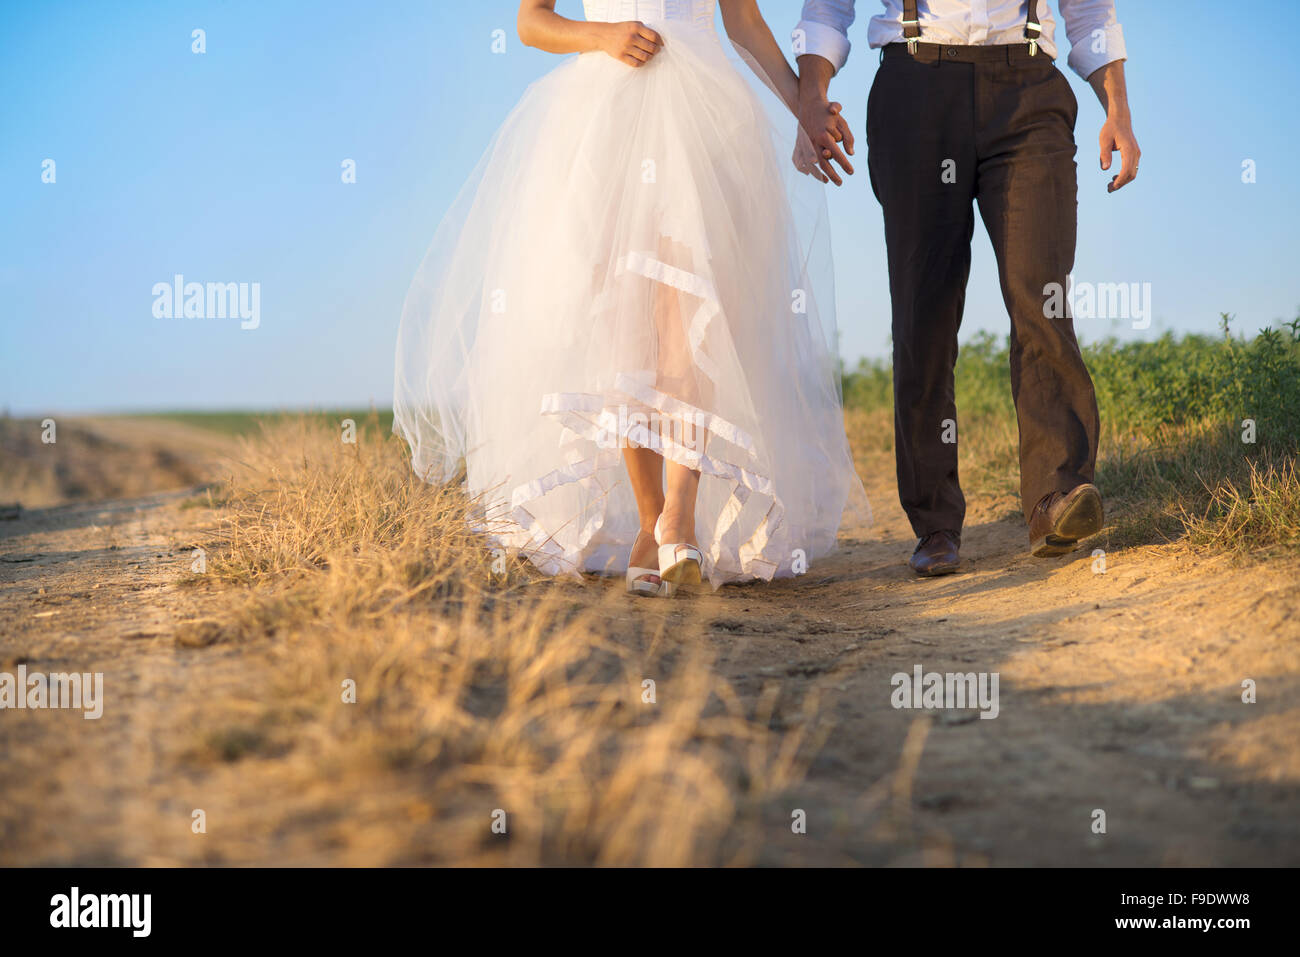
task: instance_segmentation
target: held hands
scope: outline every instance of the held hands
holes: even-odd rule
[[[853,167],[845,154],[854,155],[854,137],[847,123],[841,115],[842,106],[837,102],[828,102],[824,96],[807,99],[801,95],[799,115],[801,133],[806,134],[812,153],[813,167],[809,169],[799,165],[799,149],[796,150],[796,164],[803,172],[811,173],[815,170],[822,175],[817,176],[824,182],[828,178],[839,187],[844,182],[833,164],[838,163],[844,172],[850,175],[854,173]]]
[[[663,47],[663,40],[660,34],[638,21],[625,21],[615,23],[601,24],[600,49],[611,57],[637,69],[649,62]]]
[[[796,167],[824,182],[828,180],[839,186],[844,183],[834,164],[851,176],[854,170],[846,155],[854,154],[854,137],[848,125],[841,115],[841,104],[827,100],[827,89],[834,70],[830,62],[819,56],[804,53],[799,59],[798,117],[800,132],[794,158]]]

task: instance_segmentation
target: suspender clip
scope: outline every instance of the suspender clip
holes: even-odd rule
[[[917,46],[920,40],[919,32],[919,19],[915,20],[903,20],[902,24],[909,54],[915,55],[917,51]],[[915,36],[908,36],[909,28],[915,28],[916,32]]]
[[[1035,22],[1030,22],[1026,24],[1026,35],[1029,45],[1029,52],[1032,57],[1037,54],[1039,46],[1039,34],[1041,34],[1041,27],[1039,23]],[[1032,29],[1034,35],[1029,35]]]

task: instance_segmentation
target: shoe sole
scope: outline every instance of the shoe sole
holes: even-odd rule
[[[955,573],[960,569],[960,563],[937,565],[924,570],[910,566],[916,575],[928,578],[939,577]]]
[[[693,559],[685,559],[660,572],[661,580],[675,586],[680,585],[697,585],[702,582],[701,565]]]
[[[1074,551],[1079,540],[1086,538],[1100,531],[1103,524],[1104,514],[1100,495],[1095,489],[1089,488],[1084,490],[1068,504],[1052,531],[1031,543],[1031,554],[1035,557],[1057,557]]]

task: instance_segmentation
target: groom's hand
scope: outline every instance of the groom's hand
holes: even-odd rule
[[[817,165],[825,176],[838,186],[844,183],[834,165],[838,163],[845,173],[852,175],[854,170],[845,153],[852,156],[854,143],[852,132],[841,114],[841,104],[828,101],[827,89],[834,68],[825,58],[812,54],[804,54],[798,58],[800,69],[799,98],[799,124],[809,138],[816,155]]]
[[[1113,177],[1107,187],[1108,191],[1113,193],[1134,180],[1137,174],[1141,152],[1132,130],[1131,120],[1126,112],[1118,115],[1112,111],[1099,133],[1101,167],[1105,172],[1111,169],[1113,161],[1113,153],[1118,149],[1121,159],[1121,168],[1119,173]]]
[[[1099,134],[1100,162],[1102,171],[1109,171],[1113,163],[1113,153],[1118,150],[1121,156],[1121,170],[1107,185],[1108,192],[1113,193],[1134,180],[1137,174],[1141,152],[1133,133],[1127,93],[1123,60],[1115,60],[1092,72],[1088,79],[1105,111],[1107,118]]]

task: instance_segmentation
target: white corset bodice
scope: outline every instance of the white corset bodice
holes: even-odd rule
[[[585,17],[589,21],[614,22],[637,20],[648,23],[667,23],[711,32],[714,28],[716,0],[584,0]]]

